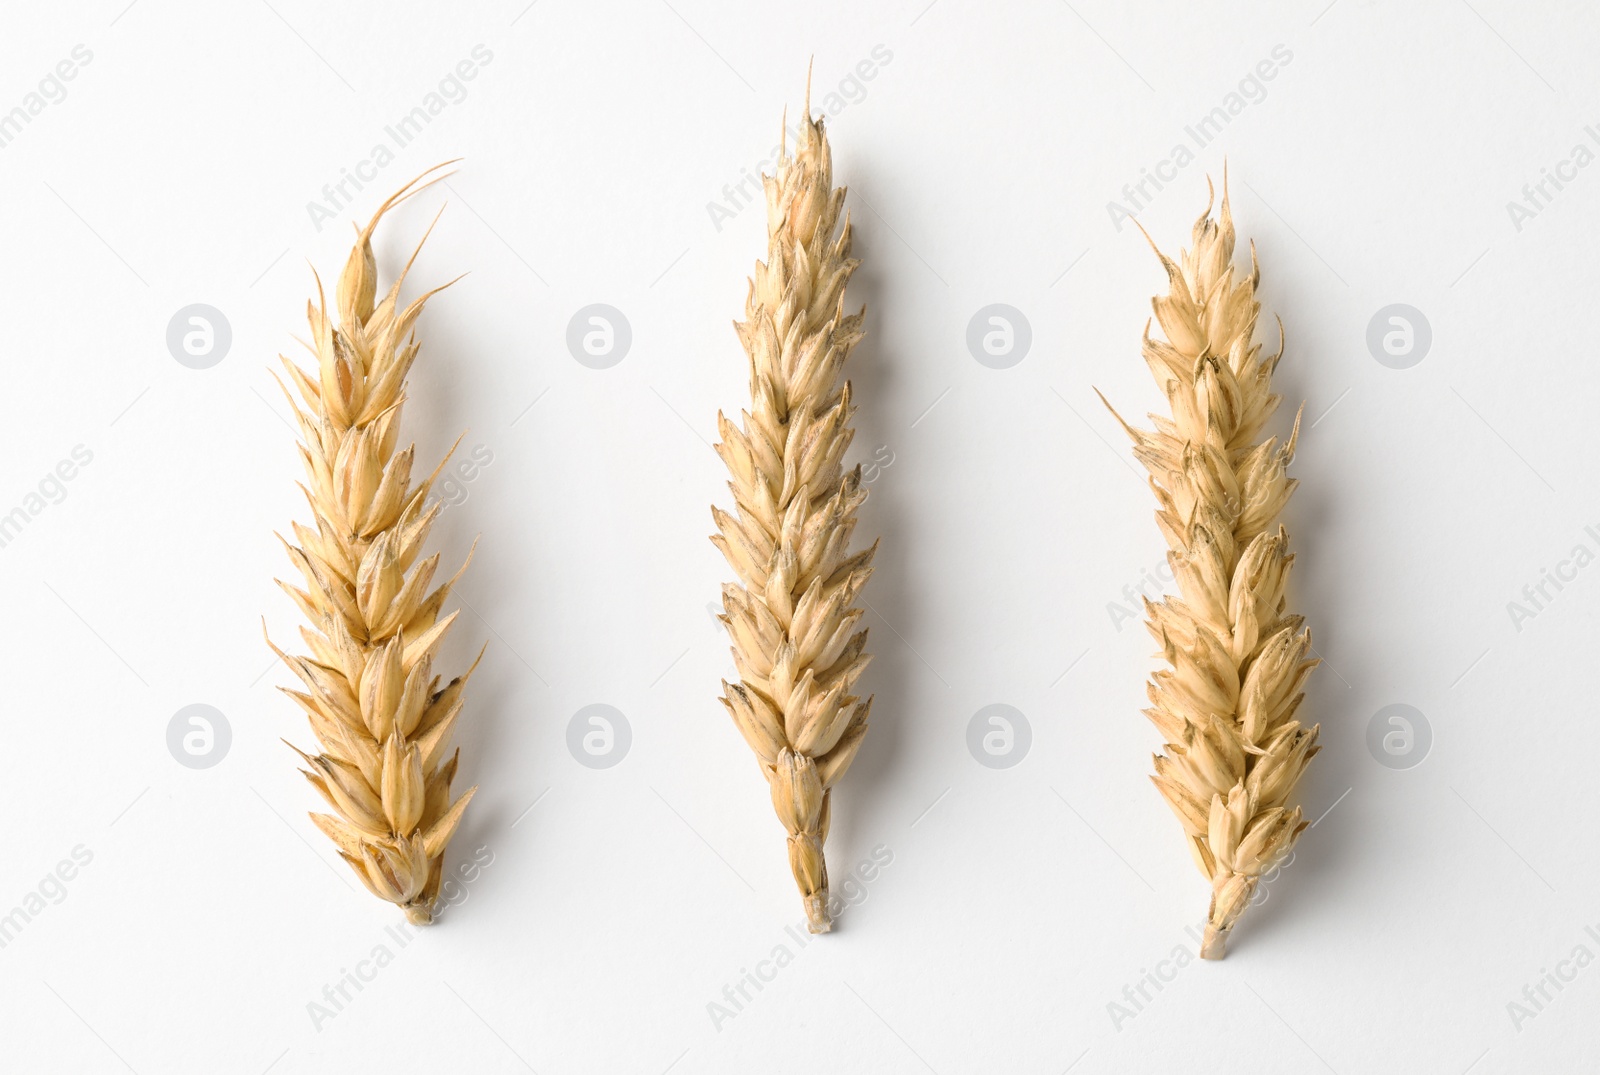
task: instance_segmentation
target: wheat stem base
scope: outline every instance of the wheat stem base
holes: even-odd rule
[[[1225,958],[1228,935],[1230,931],[1226,929],[1220,929],[1213,925],[1208,923],[1205,929],[1199,954],[1202,959],[1213,960],[1220,960]]]
[[[832,931],[832,921],[827,908],[829,893],[825,888],[820,893],[805,897],[803,901],[808,920],[807,927],[810,934],[824,934]]]

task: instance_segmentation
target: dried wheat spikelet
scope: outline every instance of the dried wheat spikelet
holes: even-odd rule
[[[840,217],[847,190],[831,186],[831,156],[822,120],[810,118],[808,82],[804,128],[792,157],[784,144],[774,176],[764,176],[768,223],[768,260],[757,264],[746,299],[746,320],[734,325],[749,360],[752,405],[738,428],[719,412],[719,454],[729,468],[737,516],[712,507],[719,534],[712,537],[741,580],[723,587],[723,615],[740,681],[723,685],[723,703],[760,762],[776,813],[788,832],[789,859],[813,934],[831,929],[824,844],[829,828],[831,789],[850,766],[865,735],[871,702],[850,693],[870,658],[863,652],[868,631],[856,629],[863,612],[851,605],[869,576],[876,545],[850,556],[847,547],[865,496],[859,465],[846,472],[842,460],[853,438],[851,385],[838,382],[842,367],[862,334],[864,312],[845,314],[843,292],[859,261],[850,257],[852,230],[848,215]]]
[[[1144,711],[1165,738],[1165,754],[1156,754],[1154,782],[1182,824],[1195,862],[1213,887],[1201,956],[1223,959],[1229,932],[1252,899],[1262,875],[1288,854],[1307,822],[1287,801],[1317,746],[1318,729],[1296,720],[1308,674],[1320,661],[1305,659],[1312,644],[1302,616],[1286,612],[1285,589],[1292,561],[1286,529],[1275,521],[1298,483],[1285,475],[1299,434],[1299,414],[1287,442],[1259,435],[1281,401],[1269,385],[1284,348],[1269,357],[1254,340],[1259,272],[1252,243],[1250,272],[1237,277],[1232,262],[1235,238],[1225,178],[1220,213],[1212,220],[1210,199],[1178,264],[1155,250],[1169,276],[1169,293],[1152,300],[1166,342],[1143,335],[1143,356],[1170,404],[1171,418],[1150,414],[1154,431],[1137,430],[1123,422],[1158,500],[1157,518],[1180,593],[1146,605],[1147,625],[1169,667],[1154,673],[1146,689],[1152,707]]]
[[[412,484],[413,446],[396,451],[406,376],[419,351],[413,328],[433,290],[402,307],[399,292],[418,250],[380,301],[371,239],[380,220],[399,203],[445,176],[422,182],[440,164],[386,200],[359,235],[338,282],[336,311],[329,311],[319,278],[317,304],[307,303],[315,368],[308,372],[279,356],[302,401],[283,388],[297,419],[314,529],[293,523],[298,546],[280,537],[306,588],[278,582],[311,623],[299,629],[311,656],[291,656],[267,642],[304,684],[306,691],[281,688],[305,711],[322,752],[312,755],[296,750],[307,765],[302,772],[335,812],[309,815],[373,894],[402,907],[413,924],[428,924],[441,882],[444,852],[476,787],[450,802],[450,786],[459,756],[447,746],[472,669],[441,688],[432,657],[458,613],[441,617],[441,607],[461,572],[430,591],[440,555],[418,558],[440,506],[424,504],[438,469],[423,482]]]

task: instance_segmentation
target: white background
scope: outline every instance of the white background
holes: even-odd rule
[[[1577,3],[1169,3],[736,3],[218,4],[113,1],[9,10],[0,44],[0,111],[10,110],[80,43],[94,58],[0,154],[0,305],[6,310],[0,512],[12,510],[80,443],[94,458],[0,553],[6,698],[0,759],[0,912],[62,891],[0,949],[5,1069],[20,1072],[1029,1072],[1574,1072],[1595,1066],[1600,970],[1585,967],[1531,1019],[1507,1007],[1581,945],[1600,957],[1600,789],[1593,762],[1597,566],[1517,624],[1506,607],[1600,525],[1593,431],[1600,168],[1587,167],[1519,230],[1506,208],[1600,124],[1599,19]],[[1292,596],[1325,659],[1307,703],[1326,744],[1298,792],[1313,827],[1219,964],[1189,962],[1130,1019],[1110,1006],[1190,938],[1209,895],[1147,775],[1158,738],[1140,713],[1152,644],[1115,605],[1163,556],[1149,494],[1094,386],[1134,417],[1160,402],[1136,348],[1162,270],[1137,233],[1107,210],[1279,46],[1292,58],[1138,217],[1175,252],[1227,159],[1239,230],[1260,252],[1265,336],[1289,333],[1279,390],[1307,408],[1288,523],[1298,555]],[[378,245],[388,275],[443,205],[411,292],[471,272],[428,307],[406,421],[430,463],[460,433],[492,456],[432,539],[452,565],[481,533],[444,663],[457,668],[488,643],[459,733],[463,786],[482,786],[449,858],[493,857],[441,922],[402,949],[385,931],[400,916],[359,888],[304,815],[318,804],[279,737],[310,745],[261,633],[292,643],[297,613],[271,581],[291,572],[272,533],[306,516],[286,408],[268,370],[303,330],[305,300],[342,265],[354,220],[422,168],[459,155],[460,173],[395,213]],[[874,728],[836,799],[829,855],[836,885],[878,846],[893,857],[830,935],[801,948],[784,930],[803,918],[763,781],[715,697],[732,663],[707,607],[730,572],[707,539],[726,475],[707,444],[747,387],[731,323],[765,239],[759,208],[714,223],[707,206],[767,156],[813,56],[840,182],[849,184],[869,329],[851,370],[861,407],[853,460],[881,459],[858,534],[884,540],[868,600]],[[307,209],[480,43],[493,55],[454,103],[320,231]],[[1032,349],[1009,370],[980,365],[965,344],[968,319],[991,302],[1015,306],[1031,323]],[[220,365],[186,369],[167,351],[167,322],[191,302],[222,310],[234,336]],[[634,339],[620,365],[587,369],[567,350],[567,321],[591,302],[622,310]],[[1394,771],[1367,749],[1368,720],[1395,702],[1421,710],[1434,738],[1423,764]],[[611,769],[584,768],[567,749],[567,722],[597,701],[626,714],[632,747]],[[168,721],[191,702],[225,713],[232,747],[212,769],[188,769],[167,751]],[[1420,365],[1387,369],[1367,349],[1368,321],[1393,302],[1421,310],[1434,338]],[[996,702],[1023,712],[1033,743],[1014,768],[982,767],[965,745],[972,714]],[[794,957],[730,1019],[707,1007],[782,944]],[[383,944],[393,957],[330,1018],[308,1007]],[[44,878],[80,844],[93,860],[60,889]],[[872,80],[845,82],[882,45]]]

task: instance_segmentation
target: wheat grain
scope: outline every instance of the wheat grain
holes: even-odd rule
[[[1145,712],[1165,738],[1165,754],[1156,754],[1153,780],[1182,824],[1195,862],[1213,887],[1201,956],[1223,959],[1230,930],[1249,904],[1263,875],[1287,854],[1307,822],[1285,802],[1317,747],[1318,727],[1305,728],[1296,718],[1309,672],[1320,662],[1305,659],[1312,642],[1300,615],[1286,613],[1285,587],[1292,561],[1285,527],[1273,525],[1297,483],[1285,476],[1299,433],[1299,415],[1287,441],[1257,439],[1281,400],[1269,387],[1283,348],[1270,357],[1254,341],[1259,273],[1252,244],[1250,274],[1236,280],[1232,260],[1235,237],[1224,176],[1221,210],[1213,221],[1210,202],[1193,229],[1193,247],[1176,263],[1155,250],[1169,276],[1169,293],[1152,300],[1166,342],[1143,335],[1143,356],[1169,401],[1171,418],[1150,414],[1155,431],[1140,431],[1124,424],[1159,502],[1157,517],[1180,593],[1146,605],[1147,624],[1170,668],[1155,672],[1146,690],[1152,707]]]
[[[412,485],[413,446],[396,451],[407,373],[419,351],[413,328],[433,290],[401,307],[399,293],[416,253],[379,302],[372,235],[387,211],[445,175],[421,181],[443,164],[425,172],[383,203],[359,235],[338,282],[336,322],[318,280],[318,302],[307,306],[316,368],[309,373],[280,356],[304,406],[284,387],[298,422],[314,529],[294,523],[298,546],[281,539],[306,588],[278,582],[310,621],[300,632],[312,656],[291,656],[267,642],[305,685],[305,691],[280,688],[305,711],[322,752],[300,755],[308,767],[302,771],[335,812],[309,815],[375,896],[401,906],[413,923],[428,923],[440,888],[444,850],[476,788],[449,801],[460,752],[446,753],[471,669],[442,688],[432,671],[433,655],[458,613],[440,617],[442,605],[461,572],[429,592],[440,556],[418,557],[440,506],[425,503],[438,471]]]
[[[861,335],[865,312],[845,314],[843,292],[859,261],[850,257],[852,229],[847,215],[839,226],[846,190],[831,187],[831,156],[822,120],[810,118],[808,77],[804,128],[791,158],[785,141],[774,176],[763,176],[768,218],[768,255],[749,282],[745,321],[734,325],[750,363],[751,407],[738,428],[719,412],[719,454],[729,468],[737,517],[712,506],[719,533],[712,537],[741,580],[723,587],[723,621],[729,632],[740,682],[723,684],[723,703],[759,760],[777,815],[787,830],[789,859],[813,934],[831,929],[824,845],[829,826],[832,787],[848,769],[864,739],[871,702],[850,693],[870,658],[863,652],[867,630],[855,630],[863,610],[851,606],[868,577],[877,545],[851,556],[846,550],[865,494],[859,465],[846,472],[841,461],[853,437],[851,385],[838,383],[841,369]]]

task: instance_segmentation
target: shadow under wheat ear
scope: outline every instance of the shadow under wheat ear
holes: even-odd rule
[[[1298,482],[1285,476],[1299,432],[1299,415],[1287,442],[1258,437],[1280,402],[1269,383],[1284,350],[1268,356],[1254,340],[1259,274],[1252,245],[1250,273],[1236,279],[1233,258],[1235,237],[1225,178],[1219,216],[1213,221],[1211,201],[1193,228],[1192,247],[1175,262],[1155,250],[1168,276],[1169,292],[1152,300],[1166,342],[1144,335],[1143,356],[1168,400],[1171,416],[1150,415],[1154,431],[1136,430],[1121,420],[1159,502],[1157,517],[1180,593],[1146,605],[1147,625],[1169,667],[1154,673],[1146,691],[1152,707],[1144,711],[1165,738],[1165,754],[1156,754],[1154,782],[1184,827],[1190,852],[1213,888],[1201,956],[1223,959],[1229,932],[1248,906],[1263,875],[1288,854],[1307,822],[1286,802],[1317,747],[1318,726],[1305,727],[1295,718],[1305,696],[1302,688],[1318,660],[1305,659],[1312,644],[1302,616],[1286,612],[1285,588],[1292,563],[1286,528],[1275,523]]]
[[[719,412],[719,454],[729,468],[737,516],[712,507],[719,533],[712,538],[741,580],[723,587],[723,622],[729,631],[739,682],[723,685],[723,703],[758,758],[778,817],[787,831],[789,859],[813,934],[831,930],[824,842],[828,834],[832,788],[852,763],[865,734],[871,702],[850,693],[867,664],[865,629],[855,630],[864,612],[852,604],[869,576],[877,545],[853,555],[847,552],[858,509],[866,497],[859,466],[846,472],[842,460],[853,436],[851,386],[838,378],[861,333],[865,313],[845,314],[843,290],[859,262],[850,257],[851,224],[840,216],[847,191],[831,186],[831,156],[822,121],[810,116],[808,88],[804,128],[793,156],[783,151],[774,176],[763,176],[768,218],[768,260],[757,264],[747,295],[745,322],[734,325],[749,360],[751,408],[737,427]]]
[[[299,630],[311,656],[292,656],[267,642],[307,689],[280,688],[305,711],[321,751],[315,755],[296,750],[307,766],[302,772],[335,812],[309,815],[373,894],[401,907],[417,925],[430,922],[442,879],[443,854],[476,787],[451,803],[450,788],[460,754],[449,750],[449,736],[461,710],[464,686],[476,664],[444,686],[432,670],[434,653],[459,613],[441,617],[442,605],[466,566],[430,592],[440,555],[420,558],[425,539],[440,509],[425,503],[438,469],[420,483],[410,480],[415,446],[397,450],[406,375],[420,349],[412,330],[433,290],[402,307],[399,291],[422,243],[380,301],[371,239],[385,213],[445,175],[422,181],[443,166],[430,169],[385,201],[358,236],[338,283],[335,311],[330,312],[319,279],[317,303],[307,303],[315,368],[309,372],[279,356],[301,400],[283,387],[296,416],[314,529],[293,523],[297,546],[279,536],[305,587],[278,582],[311,623]]]

